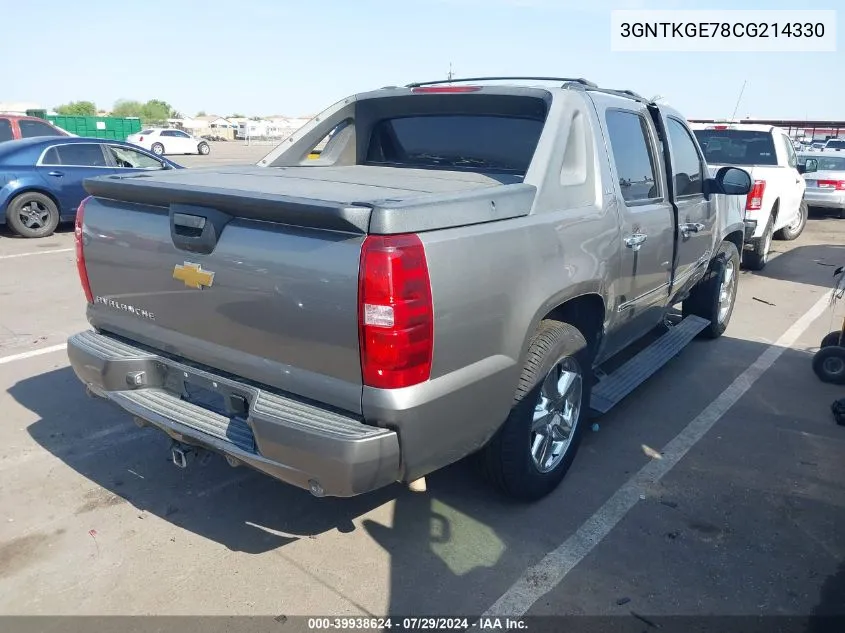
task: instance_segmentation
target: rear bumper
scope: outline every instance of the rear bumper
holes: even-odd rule
[[[110,336],[91,330],[69,337],[67,349],[70,362],[77,376],[94,394],[107,399],[136,417],[163,431],[176,441],[199,446],[225,455],[287,483],[326,496],[348,497],[371,491],[397,481],[400,476],[400,452],[397,434],[391,430],[370,426],[357,419],[282,396],[239,380],[214,374],[131,345]],[[182,399],[178,394],[186,382],[219,395],[230,407],[229,413],[222,413]],[[231,412],[239,408],[245,409],[240,415]]]
[[[845,191],[826,191],[818,189],[808,189],[805,190],[804,199],[808,206],[838,209],[845,209]]]
[[[757,220],[744,219],[744,241],[747,243],[753,238],[757,228]]]

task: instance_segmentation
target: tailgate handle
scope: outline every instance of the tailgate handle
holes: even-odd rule
[[[216,209],[177,204],[171,204],[170,209],[171,236],[174,246],[178,249],[196,253],[209,254],[214,250],[224,228],[232,219],[231,216]]]

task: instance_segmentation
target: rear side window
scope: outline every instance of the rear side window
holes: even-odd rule
[[[634,112],[618,110],[609,110],[606,115],[606,120],[612,153],[623,198],[626,203],[643,201],[659,197],[656,181],[655,163],[648,125],[644,117]]]
[[[530,118],[480,114],[409,116],[383,119],[374,126],[366,157],[367,164],[481,171],[497,171],[524,175],[528,169],[544,125],[544,121]]]
[[[42,162],[43,165],[55,165],[89,167],[104,167],[108,166],[103,152],[99,144],[89,143],[76,143],[74,144],[62,145],[53,147],[46,153]]]
[[[15,139],[14,138],[12,130],[11,123],[8,119],[0,118],[0,142],[7,141]]]
[[[675,196],[703,195],[701,158],[696,148],[695,143],[685,126],[675,119],[669,118],[667,126],[673,153]]]
[[[825,147],[829,149],[845,149],[845,140],[831,140],[827,142]]]
[[[27,120],[19,120],[18,122],[22,138],[27,138],[41,136],[63,136],[63,134],[56,128],[44,122]]]

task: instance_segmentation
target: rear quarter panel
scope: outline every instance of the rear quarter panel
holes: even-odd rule
[[[583,95],[572,92],[553,102],[548,122],[525,182],[538,187],[531,214],[524,217],[422,233],[431,279],[435,315],[433,368],[430,382],[400,390],[363,389],[362,407],[365,418],[398,430],[403,451],[404,476],[409,479],[419,477],[477,450],[495,433],[509,413],[531,337],[543,316],[568,299],[593,292],[607,299],[614,294],[613,284],[618,277],[619,229],[614,196],[604,196],[602,184],[610,174],[604,144],[590,103]]]

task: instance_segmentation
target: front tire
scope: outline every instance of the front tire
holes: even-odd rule
[[[734,307],[737,293],[740,264],[740,256],[736,245],[726,240],[721,246],[718,253],[711,261],[708,269],[704,276],[692,289],[689,296],[683,301],[682,308],[684,317],[694,315],[709,320],[711,324],[701,332],[701,336],[713,339],[720,337],[728,327]]]
[[[201,155],[208,155],[210,152],[210,147],[207,143],[203,142],[198,145],[198,153]]]
[[[759,271],[764,269],[769,259],[769,253],[773,236],[773,218],[770,216],[762,236],[758,238],[754,238],[750,241],[751,249],[743,251],[742,259],[742,263],[744,267],[750,270]]]
[[[592,382],[591,361],[585,337],[573,325],[551,320],[543,320],[533,338],[525,362],[512,409],[506,421],[483,451],[482,459],[488,478],[505,494],[521,501],[535,501],[547,495],[557,487],[572,464],[580,443],[583,425],[588,415]]]
[[[9,203],[6,214],[7,224],[14,233],[24,238],[40,238],[52,235],[58,226],[60,218],[58,207],[52,199],[45,195],[37,192],[26,192],[17,196]]]
[[[775,237],[780,240],[789,241],[797,239],[801,234],[806,226],[808,215],[808,206],[805,200],[802,200],[799,206],[798,215],[796,219],[788,226],[781,229],[776,233]]]
[[[164,153],[164,146],[160,143],[154,143],[151,147],[151,151],[156,155],[161,157]]]
[[[845,384],[845,347],[836,346],[822,347],[813,357],[812,365],[814,371],[819,379],[823,382],[840,385]]]

